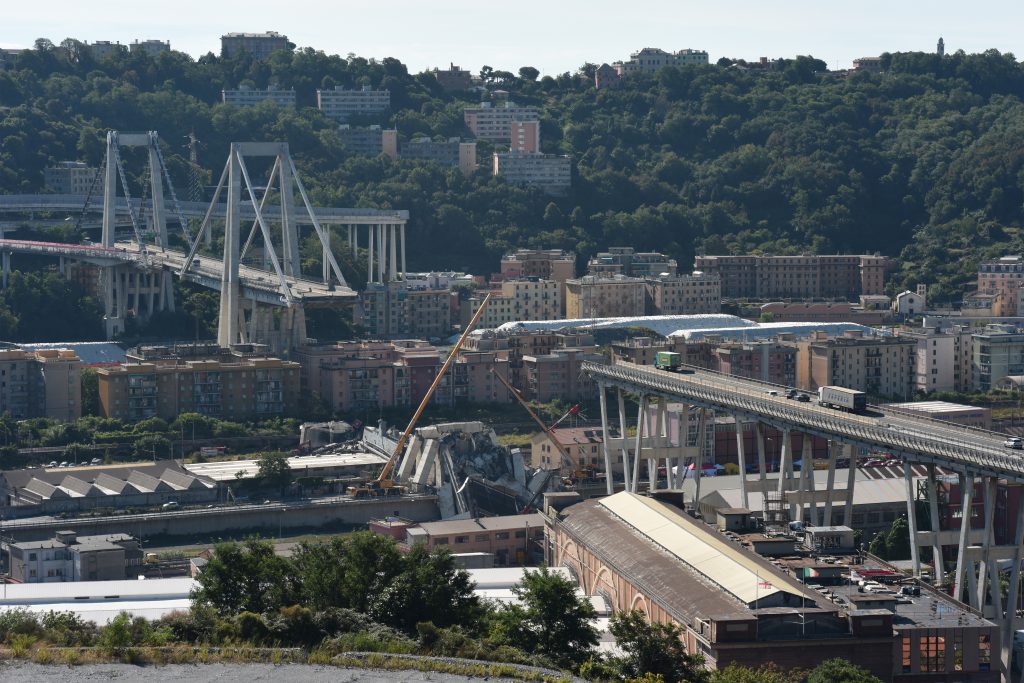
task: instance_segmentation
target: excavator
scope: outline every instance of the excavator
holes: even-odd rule
[[[415,412],[378,477],[368,482],[348,487],[347,494],[354,498],[372,498],[401,495],[405,492],[404,487],[396,485],[391,476],[409,437],[420,417],[468,336],[475,326],[492,296],[488,293],[481,302],[479,307],[448,356]]]

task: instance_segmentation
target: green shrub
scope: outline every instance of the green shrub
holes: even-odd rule
[[[18,608],[0,613],[0,641],[11,644],[14,637],[22,635],[30,635],[37,638],[43,635],[43,627],[38,616],[24,608]]]

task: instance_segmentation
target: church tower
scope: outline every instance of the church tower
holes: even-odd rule
[[[945,52],[944,39],[940,37],[937,44],[937,52],[938,56],[943,57]]]

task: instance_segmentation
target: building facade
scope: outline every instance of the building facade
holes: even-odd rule
[[[1024,375],[1024,333],[1010,325],[988,325],[982,333],[972,334],[972,382],[974,390],[986,392],[995,388],[1003,377]]]
[[[600,363],[607,363],[607,358],[601,354],[581,349],[569,348],[559,348],[546,355],[522,355],[521,386],[517,387],[525,399],[545,403],[558,399],[574,401],[590,399],[596,391],[596,385],[589,376],[581,372],[581,366],[583,362]]]
[[[878,396],[908,399],[914,394],[917,341],[898,337],[865,337],[858,331],[850,331],[839,337],[828,337],[826,333],[816,332],[808,339],[799,342],[798,386],[808,390],[817,390],[820,386],[833,385],[861,391]]]
[[[231,420],[261,419],[290,414],[296,410],[300,399],[300,364],[266,356],[266,349],[251,345],[238,345],[227,351],[218,350],[211,358],[201,350],[184,344],[173,350],[162,347],[144,347],[140,361],[97,369],[102,416],[134,421],[155,417],[172,420],[183,412],[193,412]]]
[[[286,90],[269,87],[265,89],[246,89],[222,90],[222,101],[233,106],[254,106],[267,101],[272,102],[278,106],[295,108],[296,104],[296,97],[294,89]]]
[[[682,275],[663,278],[646,278],[645,285],[648,298],[646,312],[650,315],[688,315],[717,313],[721,312],[721,282],[716,276],[699,273],[689,275]]]
[[[537,120],[513,120],[510,125],[510,152],[524,154],[532,154],[540,152],[540,122]]]
[[[645,310],[646,292],[646,284],[643,279],[623,277],[603,277],[586,276],[566,281],[566,319],[636,316],[637,312]]]
[[[421,137],[414,139],[407,144],[403,145],[398,153],[402,159],[409,159],[433,161],[446,166],[458,167],[465,177],[475,172],[477,167],[475,142],[462,142],[460,138],[450,138],[444,142]]]
[[[572,164],[570,156],[537,153],[497,152],[493,154],[493,174],[504,178],[512,184],[536,187],[551,195],[561,195],[567,193],[572,184]]]
[[[477,323],[477,329],[492,329],[506,323],[524,320],[555,320],[561,318],[561,285],[553,280],[543,280],[536,278],[501,281],[499,290],[490,292],[491,296],[487,306]],[[467,300],[461,317],[461,322],[464,326],[470,321],[482,302],[482,297],[476,296]]]
[[[450,92],[468,90],[472,85],[472,77],[469,71],[450,63],[449,69],[443,70],[437,68],[433,69],[433,73],[438,82],[445,91]]]
[[[365,328],[366,335],[373,338],[410,338],[439,339],[449,336],[452,330],[452,293],[447,289],[436,289],[409,285],[402,281],[383,283],[368,283],[366,289],[359,293],[358,300],[360,310],[356,320]]]
[[[15,419],[46,417],[61,421],[71,421],[81,417],[81,361],[73,351],[66,349],[49,349],[28,351],[10,344],[7,348],[0,348],[0,413],[6,413]]]
[[[386,90],[374,90],[369,85],[357,90],[347,89],[342,86],[336,86],[333,90],[317,90],[317,106],[325,116],[340,122],[345,122],[354,116],[365,117],[377,117],[386,113],[390,108],[390,92]]]
[[[131,577],[141,563],[143,556],[139,540],[127,534],[113,534],[93,536],[79,536],[71,531],[60,531],[51,540],[22,542],[9,544],[11,578],[22,583],[54,583],[58,582],[122,580]]]
[[[287,36],[272,31],[261,33],[246,33],[240,32],[224,34],[221,38],[221,53],[223,57],[233,58],[244,52],[251,54],[256,60],[266,60],[274,51],[291,49]]]
[[[798,348],[795,344],[765,340],[752,343],[743,343],[727,342],[717,346],[712,350],[718,371],[724,374],[769,382],[777,385],[793,387],[797,385]]]
[[[885,273],[894,265],[888,257],[873,255],[842,255],[830,256],[814,255],[792,256],[712,256],[698,255],[695,260],[695,270],[721,277],[722,297],[759,299],[774,298],[813,299],[832,298],[855,300],[862,295],[884,294]]]
[[[621,81],[621,77],[616,69],[606,63],[604,63],[594,71],[594,85],[597,90],[619,87]]]
[[[1021,304],[1021,285],[1024,280],[1024,256],[1016,255],[983,261],[979,264],[977,280],[977,294],[992,296],[991,316],[1017,316],[1024,308]]]
[[[678,267],[676,261],[666,255],[655,252],[644,252],[638,253],[631,247],[610,247],[607,252],[601,252],[592,257],[588,263],[587,275],[604,276],[623,275],[633,277],[645,277],[656,278],[676,276]]]
[[[59,162],[56,166],[44,169],[44,183],[46,188],[58,194],[79,194],[84,195],[88,193],[98,174],[98,168],[87,166],[84,162],[72,161]]]
[[[512,138],[512,121],[539,121],[539,112],[536,107],[528,106],[520,106],[510,101],[496,103],[485,102],[476,107],[468,107],[464,109],[464,121],[469,130],[475,138],[486,140],[497,143],[510,143]]]
[[[612,65],[620,76],[641,73],[652,74],[667,66],[707,65],[709,60],[707,52],[702,50],[685,49],[672,53],[656,48],[644,48],[631,55],[628,61],[617,62]]]

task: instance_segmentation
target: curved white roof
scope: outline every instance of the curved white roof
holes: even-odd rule
[[[861,331],[865,336],[876,335],[887,335],[887,333],[857,323],[833,322],[815,322],[759,323],[728,314],[704,314],[700,315],[673,315],[608,318],[587,318],[544,321],[521,321],[506,323],[496,328],[498,333],[553,331],[582,328],[587,330],[618,329],[632,327],[643,327],[665,337],[683,337],[687,339],[699,340],[709,335],[719,335],[729,339],[752,340],[768,338],[781,334],[790,333],[800,336],[807,336],[816,331],[823,331],[834,337],[848,331]],[[473,333],[479,336],[483,330]]]

